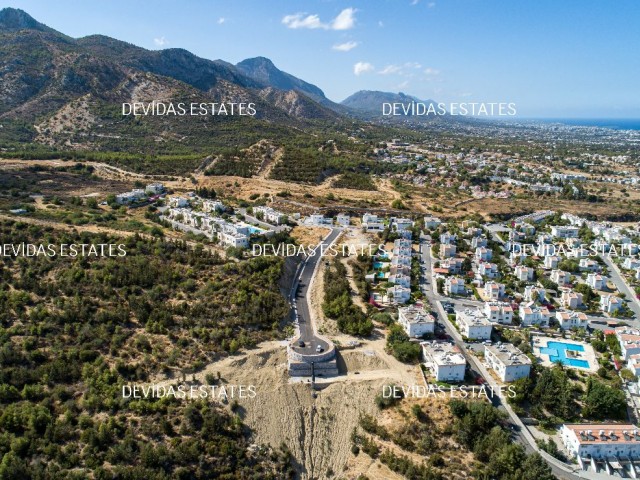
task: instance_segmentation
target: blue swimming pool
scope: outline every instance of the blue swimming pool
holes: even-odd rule
[[[548,355],[551,362],[555,362],[559,361],[566,365],[582,368],[589,368],[589,361],[567,357],[566,352],[568,350],[584,352],[584,346],[561,342],[549,341],[547,343],[547,347],[540,347],[540,353]]]
[[[252,234],[260,234],[264,233],[265,230],[255,227],[251,226],[249,228],[249,233]]]
[[[379,253],[378,256],[379,258],[388,259],[389,257],[388,253],[384,252],[383,253]]]
[[[381,269],[385,264],[382,262],[374,262],[373,265],[374,268],[377,269]]]

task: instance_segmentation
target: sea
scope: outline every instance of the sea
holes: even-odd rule
[[[640,130],[640,119],[632,119],[630,118],[616,119],[611,118],[601,119],[573,118],[573,119],[552,118],[538,119],[538,121],[553,123],[559,123],[567,125],[576,126],[598,127],[619,130]]]

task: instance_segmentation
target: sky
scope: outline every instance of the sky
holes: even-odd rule
[[[1,0],[0,5],[23,9],[40,22],[73,37],[103,34],[150,49],[184,48],[203,58],[220,59],[235,63],[249,57],[266,56],[279,68],[321,88],[330,99],[338,102],[360,89],[400,92],[445,103],[482,102],[515,103],[518,116],[557,118],[640,118],[640,0],[561,0],[314,0],[125,0],[93,1],[71,0]]]

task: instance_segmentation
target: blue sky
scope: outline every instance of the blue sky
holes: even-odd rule
[[[333,101],[341,101],[356,90],[402,91],[422,98],[445,102],[515,102],[520,117],[640,117],[640,0],[561,0],[366,0],[354,1],[320,0],[313,1],[259,0],[115,0],[103,1],[59,0],[13,0],[2,5],[21,8],[40,21],[75,38],[99,32],[150,49],[180,47],[203,57],[236,63],[247,57],[266,56],[283,70],[319,86]]]

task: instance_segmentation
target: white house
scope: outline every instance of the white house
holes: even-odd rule
[[[433,229],[438,227],[442,222],[438,217],[430,216],[425,216],[424,219],[425,228],[429,229]]]
[[[531,361],[528,356],[521,352],[518,348],[511,344],[505,343],[501,343],[496,345],[485,345],[485,360],[490,367],[495,371],[503,382],[512,382],[521,378],[528,377],[530,373]]]
[[[488,239],[484,236],[477,236],[472,238],[471,243],[472,248],[475,249],[482,247],[487,247],[488,243]]]
[[[169,197],[169,206],[180,208],[183,208],[189,206],[190,202],[187,198],[179,196]]]
[[[261,213],[265,222],[270,223],[274,225],[279,225],[286,220],[286,215],[270,207],[264,206],[257,206],[253,208],[254,214]]]
[[[446,277],[444,285],[444,291],[445,295],[467,295],[467,290],[463,279],[456,277]]]
[[[484,289],[484,296],[490,300],[497,300],[505,296],[505,285],[497,282],[490,281],[485,284]]]
[[[578,238],[579,228],[575,226],[551,226],[551,232],[552,236],[565,239],[570,238]]]
[[[561,260],[559,256],[551,255],[544,257],[544,267],[547,269],[556,269],[560,261]]]
[[[561,328],[565,330],[573,328],[586,328],[588,324],[588,320],[586,315],[582,312],[570,311],[556,311],[556,318]]]
[[[610,294],[600,296],[600,307],[603,312],[608,313],[613,313],[621,309],[623,305],[622,299],[611,294]]]
[[[571,275],[567,272],[560,270],[552,270],[550,278],[551,280],[561,286],[568,285],[571,281]]]
[[[488,261],[492,259],[492,252],[491,250],[486,248],[487,247],[478,247],[475,251],[475,257],[478,262],[483,261]]]
[[[410,288],[410,277],[409,275],[401,274],[390,274],[388,278],[388,281],[393,284],[402,286],[406,288]]]
[[[433,333],[435,326],[435,318],[421,306],[412,305],[407,307],[399,308],[398,313],[398,321],[400,325],[402,325],[409,337],[414,338],[419,338],[426,334]]]
[[[368,232],[380,232],[384,230],[385,226],[381,217],[380,219],[377,215],[371,214],[364,214],[362,218],[362,227]]]
[[[517,265],[515,269],[514,276],[520,281],[532,281],[534,277],[534,273],[535,273],[533,268],[521,265]]]
[[[616,336],[620,345],[622,357],[627,361],[630,357],[632,355],[640,354],[640,330],[634,329],[627,327],[616,327],[615,332]]]
[[[152,183],[145,186],[145,192],[151,195],[157,195],[162,194],[165,190],[165,186],[161,183]]]
[[[441,243],[440,245],[439,254],[440,258],[445,259],[445,258],[454,257],[456,253],[456,245]]]
[[[588,286],[595,290],[603,290],[606,285],[606,278],[596,273],[589,273],[587,276],[586,282]]]
[[[578,462],[582,471],[588,466],[594,468],[594,460],[605,461],[607,465],[618,464],[620,459],[637,459],[640,455],[640,432],[634,424],[608,424],[564,424],[560,430],[560,437],[566,449]]]
[[[551,315],[549,311],[546,307],[538,306],[531,302],[526,303],[521,303],[519,307],[519,315],[522,325],[525,326],[538,325],[542,327],[548,327]]]
[[[465,310],[456,312],[456,322],[460,328],[461,334],[470,339],[476,339],[481,340],[490,339],[493,326],[480,310],[465,309]]]
[[[387,295],[390,301],[392,301],[398,304],[403,304],[407,302],[410,298],[410,289],[399,285],[395,285],[387,289]]]
[[[598,272],[600,269],[598,262],[588,258],[581,258],[579,264],[579,271],[594,272]]]
[[[633,354],[635,355],[630,355],[627,364],[627,368],[632,371],[632,373],[636,376],[640,376],[640,354]]]
[[[336,223],[341,226],[349,226],[350,224],[350,216],[346,214],[342,213],[336,216]]]
[[[492,323],[507,324],[507,325],[512,323],[513,315],[513,310],[510,304],[506,302],[485,302],[484,307],[484,314]]]
[[[457,235],[453,234],[449,232],[445,232],[440,235],[440,243],[443,244],[455,244],[457,241]]]
[[[560,302],[563,307],[568,308],[574,309],[579,308],[583,305],[583,295],[570,289],[565,289],[561,295]]]
[[[440,263],[440,268],[446,268],[450,274],[459,274],[461,271],[463,263],[463,259],[459,258],[448,258]]]
[[[526,285],[524,292],[524,302],[539,302],[544,303],[546,299],[546,291],[544,288],[533,285]]]
[[[466,367],[466,361],[459,348],[454,343],[431,341],[433,342],[422,342],[421,345],[426,367],[432,372],[437,381],[459,382],[464,380]]]
[[[325,217],[321,214],[312,214],[305,219],[304,222],[305,225],[314,226],[331,226],[333,223],[333,219],[329,217]]]
[[[626,257],[623,262],[622,265],[623,268],[629,270],[635,270],[639,268],[640,268],[640,259],[635,258],[631,257]]]
[[[398,266],[402,265],[409,266],[411,265],[411,255],[404,254],[400,253],[393,256],[391,262],[392,266]]]
[[[413,227],[414,223],[411,219],[403,218],[395,218],[395,217],[391,219],[391,225],[394,230],[398,232],[409,230]]]
[[[496,278],[499,276],[497,264],[488,262],[484,262],[479,265],[478,269],[478,273],[482,276],[492,279]]]

